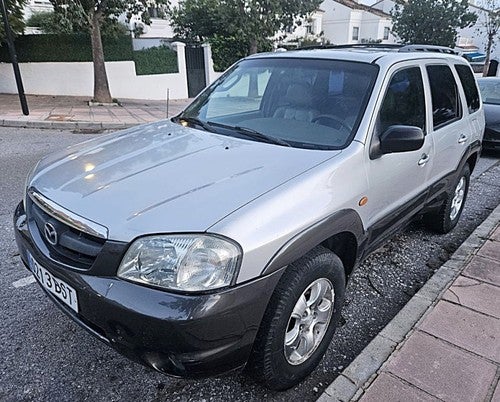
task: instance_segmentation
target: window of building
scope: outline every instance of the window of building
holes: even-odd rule
[[[359,40],[359,27],[353,27],[352,36],[352,40],[357,40],[355,41]]]
[[[464,90],[468,107],[469,113],[472,113],[478,110],[480,105],[479,95],[475,81],[474,77],[471,70],[468,66],[460,64],[456,64],[455,68],[458,74]]]
[[[399,71],[394,74],[387,89],[379,114],[379,132],[382,133],[389,127],[393,125],[398,125],[415,126],[425,130],[425,99],[423,83],[421,71],[419,67],[411,67]]]
[[[388,40],[389,38],[390,28],[388,27],[384,27],[383,40]]]
[[[457,85],[451,70],[447,65],[430,65],[426,68],[429,77],[431,92],[434,129],[438,128],[450,123],[460,118],[461,117],[460,100],[458,93]]]

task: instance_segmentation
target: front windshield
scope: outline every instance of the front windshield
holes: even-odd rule
[[[500,105],[500,79],[490,78],[482,79],[477,81],[480,89],[481,96],[483,103],[488,104]]]
[[[194,127],[241,138],[248,138],[259,141],[268,140],[277,144],[303,148],[328,149],[343,149],[351,142],[364,111],[378,71],[377,67],[371,64],[333,60],[282,58],[261,58],[241,61],[195,100],[177,120]]]

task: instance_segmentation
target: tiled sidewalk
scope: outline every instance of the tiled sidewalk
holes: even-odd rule
[[[121,106],[88,106],[89,97],[47,96],[28,95],[27,100],[30,113],[28,117],[22,114],[18,96],[9,94],[0,94],[0,126],[30,127],[45,128],[121,128],[159,120],[167,117],[167,101],[120,100]],[[168,117],[176,116],[189,102],[188,98],[183,100],[170,100],[168,107]]]
[[[392,320],[327,388],[316,402],[346,402],[445,401],[454,402],[485,401],[500,402],[500,204],[488,217],[435,273]]]
[[[403,345],[384,365],[375,380],[360,399],[364,402],[373,401],[500,401],[500,387],[498,382],[500,373],[500,226],[481,248],[431,311],[416,328]]]

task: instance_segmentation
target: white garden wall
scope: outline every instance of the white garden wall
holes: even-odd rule
[[[111,93],[114,98],[144,99],[155,100],[165,100],[169,89],[170,99],[184,99],[188,97],[184,44],[176,41],[173,45],[177,51],[178,67],[179,73],[136,76],[135,71],[135,65],[133,61],[112,62],[106,62],[106,67]],[[19,63],[26,94],[44,95],[93,96],[93,66],[91,62],[81,62],[76,63]],[[0,63],[0,93],[18,93],[11,63]]]
[[[211,48],[209,44],[203,44],[204,57],[205,69],[205,77],[207,85],[208,86],[209,85],[219,78],[223,73],[224,72],[215,72],[214,69],[214,64],[213,62]]]

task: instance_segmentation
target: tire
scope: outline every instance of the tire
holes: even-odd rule
[[[323,247],[316,247],[287,268],[277,285],[267,308],[256,338],[251,356],[247,365],[247,372],[270,389],[283,390],[294,386],[311,373],[320,362],[330,343],[338,322],[345,295],[345,274],[342,262],[336,255]],[[307,311],[302,308],[311,301]],[[322,301],[312,303],[316,299]],[[290,346],[284,345],[286,340]],[[301,319],[297,318],[298,312]],[[324,296],[320,296],[324,290]]]
[[[455,227],[458,222],[465,204],[470,181],[470,169],[468,164],[466,164],[459,175],[454,184],[452,191],[448,194],[447,198],[443,203],[437,212],[431,213],[424,215],[424,222],[428,228],[438,233],[444,234],[450,232]]]

